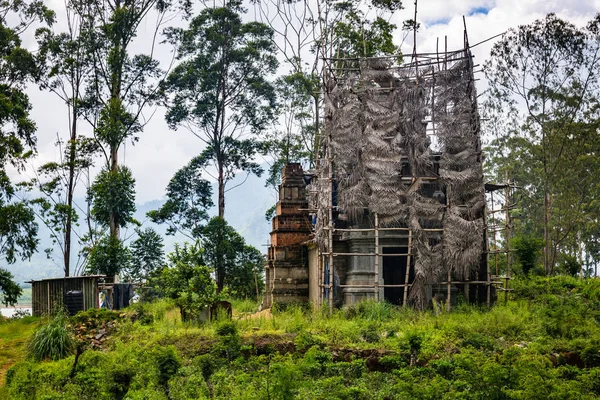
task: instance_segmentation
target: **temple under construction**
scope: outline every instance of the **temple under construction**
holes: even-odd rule
[[[326,60],[324,83],[325,105],[325,124],[320,156],[314,171],[304,172],[299,164],[288,164],[284,169],[266,268],[266,304],[310,301],[316,305],[336,306],[355,303],[364,299],[385,300],[394,304],[426,308],[433,299],[449,304],[461,295],[468,302],[492,303],[498,278],[492,275],[488,263],[485,187],[483,175],[479,119],[473,60],[465,33],[464,49],[413,55],[409,63],[398,63],[397,57]]]

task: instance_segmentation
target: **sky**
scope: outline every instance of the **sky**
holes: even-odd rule
[[[448,36],[449,50],[462,48],[463,40],[463,14],[466,18],[469,40],[473,45],[521,24],[526,24],[553,12],[577,25],[582,25],[593,17],[596,11],[600,9],[600,0],[419,0],[417,18],[422,25],[417,37],[417,52],[435,51],[437,37],[443,44],[444,36]],[[143,203],[164,197],[166,186],[174,173],[202,150],[200,141],[184,130],[170,131],[164,119],[164,108],[147,110],[146,115],[154,115],[139,137],[139,142],[134,146],[129,142],[125,145],[120,157],[132,171],[136,180],[137,202]],[[31,87],[28,91],[33,106],[32,115],[38,126],[38,155],[34,165],[57,159],[58,151],[54,145],[57,133],[65,134],[69,129],[66,110],[55,95]],[[153,30],[152,20],[142,25],[138,37],[134,44],[136,52],[147,52]],[[495,39],[474,47],[475,64],[482,64],[487,58]],[[414,3],[406,0],[404,10],[397,12],[393,20],[401,27],[402,21],[413,17]],[[63,0],[52,0],[47,3],[57,12],[59,22],[54,29],[62,30],[65,8]],[[172,54],[169,45],[160,45],[157,51],[158,58],[166,65],[171,60]],[[412,54],[413,43],[411,34],[402,46],[404,54]],[[483,75],[479,73],[478,92],[484,91],[486,86]],[[247,199],[247,211],[252,211],[253,199]],[[29,47],[35,47],[32,37],[25,40]],[[234,189],[228,196],[237,196]],[[263,207],[262,202],[257,202],[256,207]],[[399,32],[398,43],[402,39]]]

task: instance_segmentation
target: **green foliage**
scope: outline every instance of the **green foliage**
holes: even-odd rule
[[[131,261],[130,266],[126,272],[127,276],[130,280],[137,281],[148,279],[152,272],[161,267],[164,263],[164,246],[162,237],[152,228],[136,229],[137,237],[132,243],[130,247],[131,253]]]
[[[22,293],[22,289],[18,284],[14,282],[12,274],[8,271],[0,267],[0,291],[2,294],[2,303],[6,306],[14,306],[17,302]]]
[[[126,167],[119,167],[116,171],[103,169],[90,187],[89,196],[93,204],[91,212],[92,216],[100,223],[106,227],[110,226],[112,221],[116,226],[123,227],[130,222],[135,209],[135,181],[130,170]]]
[[[71,317],[71,321],[75,324],[83,324],[87,325],[92,328],[101,326],[103,322],[110,322],[116,320],[120,318],[120,311],[114,311],[103,308],[99,309],[91,308],[89,310],[83,311],[78,312],[75,316]]]
[[[301,352],[306,351],[312,348],[317,348],[323,344],[322,341],[310,333],[305,331],[301,331],[295,338],[295,345],[297,350]]]
[[[25,91],[28,84],[39,78],[38,64],[34,56],[22,46],[21,37],[30,25],[37,21],[44,25],[51,25],[54,21],[54,13],[40,1],[8,1],[0,5],[0,189],[0,257],[5,258],[8,263],[14,263],[17,258],[28,259],[37,248],[38,241],[36,237],[38,228],[33,211],[28,203],[14,200],[15,188],[11,182],[7,168],[21,169],[34,153],[36,141],[35,134],[36,126],[30,115],[31,105]],[[17,289],[10,275],[1,268],[0,287],[5,303],[13,304],[20,293]]]
[[[346,308],[345,314],[349,318],[363,318],[368,320],[383,321],[390,319],[392,316],[393,305],[385,302],[363,301],[356,304],[354,304]]]
[[[155,361],[155,364],[158,369],[158,383],[162,386],[166,388],[169,380],[177,373],[181,366],[181,362],[175,348],[172,346],[167,347],[158,347],[153,352],[153,357]]]
[[[0,244],[1,254],[5,257],[8,263],[14,263],[18,258],[25,259],[29,258],[33,254],[37,247],[39,241],[36,237],[38,232],[38,226],[35,220],[35,214],[27,203],[20,202],[6,203],[2,201],[2,195],[0,192]],[[0,170],[0,180],[2,173]]]
[[[566,274],[572,276],[576,276],[582,271],[582,266],[579,262],[576,257],[568,255],[563,255],[557,269],[557,272]]]
[[[43,325],[36,331],[31,340],[28,346],[30,357],[36,361],[41,361],[46,359],[57,360],[64,358],[72,354],[74,350],[74,341],[68,329],[68,319],[64,313],[57,313],[47,324]]]
[[[380,336],[378,331],[378,327],[377,325],[372,323],[373,324],[368,324],[368,325],[361,329],[361,333],[360,333],[363,340],[364,340],[368,343],[376,343],[380,341]]]
[[[515,279],[516,299],[489,309],[465,306],[448,313],[417,312],[387,305],[382,319],[374,319],[378,312],[366,313],[367,318],[355,313],[350,319],[341,309],[330,316],[293,307],[274,313],[272,318],[208,322],[200,327],[180,326],[165,318],[155,318],[151,325],[132,324],[116,334],[115,343],[104,351],[86,351],[82,354],[73,378],[69,378],[73,358],[40,363],[18,362],[7,374],[7,398],[22,399],[63,398],[68,399],[169,398],[262,399],[386,399],[407,398],[478,399],[597,398],[600,393],[598,351],[600,347],[600,282],[564,276],[545,278],[535,277]],[[380,337],[376,344],[365,341],[360,331],[394,332]],[[149,309],[165,310],[169,303],[149,304]],[[3,338],[13,335],[0,325]],[[517,296],[535,294],[526,300]]]
[[[240,338],[237,326],[235,322],[226,320],[219,323],[216,328],[216,332],[218,339],[218,344],[212,348],[212,353],[226,359],[226,360],[230,362],[239,356],[241,348],[241,338]]]
[[[203,251],[196,245],[190,245],[186,243],[183,247],[176,245],[174,252],[168,255],[168,266],[156,271],[150,279],[150,285],[165,297],[173,299],[181,311],[182,319],[186,321],[198,320],[203,309],[213,303],[217,299],[216,286],[211,276],[211,270],[203,264]]]
[[[526,276],[533,270],[540,255],[540,251],[543,246],[543,239],[530,236],[517,236],[511,239],[511,249],[513,249],[521,266],[522,271]]]
[[[209,219],[207,210],[213,206],[211,183],[201,177],[201,170],[204,165],[200,164],[198,158],[194,158],[184,167],[177,171],[167,186],[166,193],[167,200],[160,209],[151,211],[146,214],[152,222],[160,224],[164,223],[168,224],[167,234],[172,235],[179,231],[191,239],[196,240],[201,236],[203,227],[202,223]]]
[[[120,273],[123,269],[127,269],[131,264],[131,252],[119,239],[109,235],[105,235],[90,251],[87,269],[89,273],[96,274],[102,274],[108,276],[113,276]]]
[[[268,177],[265,184],[277,190],[281,180],[281,173],[286,163],[308,160],[311,166],[315,166],[315,131],[313,111],[315,97],[319,90],[320,81],[315,73],[310,74],[300,71],[296,71],[278,78],[275,83],[278,97],[279,112],[286,122],[281,130],[274,130],[267,135],[266,142],[266,149],[274,160],[268,171]],[[267,213],[267,221],[271,219]]]
[[[241,313],[256,313],[259,308],[259,303],[256,299],[250,298],[245,298],[243,299],[232,299],[231,301],[233,309],[234,309]]]
[[[71,237],[74,230],[79,226],[78,221],[79,216],[73,201],[73,194],[76,188],[80,176],[93,165],[93,159],[98,149],[97,143],[91,139],[83,137],[77,138],[64,143],[62,139],[58,139],[56,145],[59,150],[64,153],[60,157],[60,162],[49,162],[38,168],[35,178],[27,186],[27,190],[34,191],[37,196],[39,191],[43,196],[30,201],[36,211],[36,215],[50,231],[50,237],[52,241],[52,247],[45,249],[48,258],[54,258],[54,251],[58,249],[59,257],[58,262],[62,264],[66,277],[77,270],[78,265],[71,269],[70,257],[73,247]]]
[[[386,55],[396,55],[400,56],[400,49],[393,43],[393,33],[397,27],[381,16],[377,16],[374,20],[369,20],[356,2],[350,1],[335,2],[334,9],[341,14],[341,18],[333,24],[332,30],[336,41],[335,44],[339,57],[350,58],[379,56]],[[374,1],[373,5],[385,8],[391,11],[402,6],[400,2],[384,2]]]
[[[207,7],[191,20],[187,29],[169,28],[166,33],[169,41],[178,47],[177,59],[181,61],[169,75],[163,87],[170,97],[166,118],[170,127],[186,126],[208,146],[199,157],[206,169],[211,163],[217,173],[219,204],[219,216],[223,217],[225,204],[225,185],[240,171],[259,174],[263,171],[253,159],[260,147],[255,140],[246,139],[245,134],[261,134],[273,120],[276,100],[274,88],[266,79],[268,75],[274,73],[278,64],[272,39],[274,31],[266,25],[256,22],[242,22],[242,15],[245,11],[239,0],[229,1],[222,7]]]
[[[486,128],[494,136],[486,150],[489,155],[488,172],[499,181],[505,181],[507,176],[519,188],[514,199],[511,224],[517,237],[543,237],[544,273],[551,274],[563,254],[577,254],[581,244],[592,249],[590,256],[594,257],[595,235],[597,231],[597,199],[600,187],[595,178],[600,168],[596,154],[600,146],[597,133],[600,121],[598,73],[600,62],[597,56],[599,46],[597,17],[584,28],[580,28],[549,13],[546,17],[508,31],[492,48],[491,56],[484,69],[490,84]],[[531,267],[528,260],[525,268]]]
[[[265,286],[262,276],[262,271],[264,264],[264,256],[255,248],[246,244],[242,236],[238,233],[223,219],[219,217],[213,217],[203,230],[202,244],[204,251],[204,261],[216,272],[217,287],[221,290],[226,287],[233,298],[256,298],[258,288],[259,294]]]

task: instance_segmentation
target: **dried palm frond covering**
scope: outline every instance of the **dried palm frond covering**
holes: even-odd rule
[[[414,58],[412,63],[397,65],[395,59],[333,60],[326,83],[324,152],[317,167],[317,178],[311,186],[311,206],[317,209],[315,240],[322,250],[329,246],[327,230],[329,211],[334,201],[347,218],[350,227],[362,224],[366,215],[377,213],[381,227],[403,227],[412,229],[412,253],[415,277],[408,298],[420,309],[430,301],[427,288],[448,278],[450,272],[453,279],[469,279],[481,264],[484,240],[484,190],[481,157],[479,124],[471,54],[467,49],[440,55]],[[425,195],[423,188],[432,181],[443,189],[437,196]],[[440,228],[444,231],[431,232],[427,227]]]

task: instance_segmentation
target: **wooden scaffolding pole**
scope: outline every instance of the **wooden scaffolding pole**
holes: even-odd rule
[[[404,283],[403,302],[403,306],[407,306],[408,304],[407,299],[408,301],[408,295],[410,271],[411,266],[412,244],[412,229],[409,230],[408,247],[408,253],[406,263],[406,270]]]
[[[333,299],[334,301],[333,290],[334,269],[333,260],[333,233],[334,229],[333,216],[333,166],[331,150],[331,136],[327,148],[329,175],[329,179],[328,218],[328,228],[329,226],[328,235],[329,265],[328,264],[329,273],[329,307],[330,315],[333,315]]]
[[[508,180],[508,172],[506,172],[506,177],[505,200],[505,215],[506,231],[505,235],[506,237],[505,241],[506,255],[506,275],[504,291],[505,293],[505,303],[508,299],[509,284],[510,276],[510,261],[511,263],[510,254],[510,228],[511,230],[510,221],[510,184]]]
[[[380,298],[379,293],[379,223],[378,214],[374,212],[375,220],[375,248],[374,271],[374,279],[375,297],[375,301],[379,301]]]

